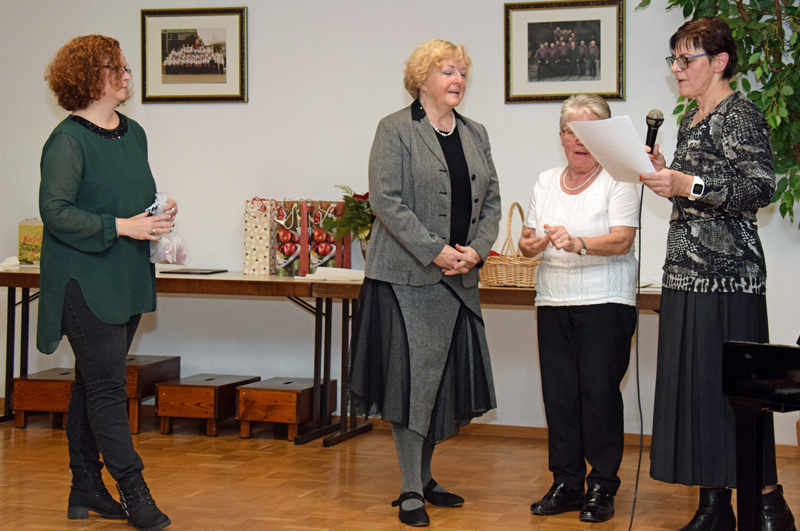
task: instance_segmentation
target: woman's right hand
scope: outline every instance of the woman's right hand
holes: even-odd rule
[[[449,245],[445,245],[440,253],[433,261],[434,264],[440,267],[445,274],[454,271],[459,267],[463,266],[463,263],[467,261],[469,257],[464,253],[461,252]]]
[[[646,151],[650,154],[650,158],[654,166],[656,171],[660,171],[662,169],[666,167],[666,160],[663,154],[660,152],[658,144],[655,144],[654,148],[651,153],[649,146],[644,146]]]
[[[518,243],[519,250],[522,252],[523,256],[532,257],[537,255],[543,252],[549,243],[549,239],[545,237],[536,237],[534,229],[523,225],[523,231]]]
[[[119,236],[125,236],[133,239],[158,241],[161,234],[166,234],[170,232],[173,226],[172,220],[173,216],[168,214],[156,215],[151,215],[147,211],[127,219],[116,218],[117,230]]]

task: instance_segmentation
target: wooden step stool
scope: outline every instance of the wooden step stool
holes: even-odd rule
[[[172,433],[172,417],[206,419],[206,435],[217,436],[219,431],[219,421],[234,415],[236,407],[236,387],[261,380],[259,376],[226,375],[216,374],[198,374],[193,376],[156,384],[156,412],[161,418],[161,434]]]
[[[66,426],[66,413],[68,408],[72,386],[75,378],[74,369],[68,368],[54,368],[13,379],[12,405],[15,415],[15,428],[25,428],[27,424],[27,412],[52,412],[56,418],[60,416],[62,429]]]
[[[180,356],[150,356],[128,355],[126,359],[127,369],[127,380],[128,414],[131,433],[136,434],[140,432],[140,422],[141,400],[155,395],[156,383],[163,382],[180,378]]]
[[[300,431],[308,427],[312,419],[313,389],[313,378],[296,378],[278,377],[238,387],[239,403],[240,437],[249,438],[252,434],[251,422],[285,423],[288,427],[288,440],[294,440]],[[336,407],[337,381],[331,379],[329,388],[328,411],[322,414],[332,414]]]

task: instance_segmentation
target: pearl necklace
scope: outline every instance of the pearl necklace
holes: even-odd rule
[[[451,131],[445,133],[436,127],[429,118],[429,122],[435,131],[440,135],[444,137],[451,136],[454,131],[456,127],[456,119],[453,111],[451,109],[452,121]]]
[[[584,181],[579,185],[573,188],[566,185],[565,177],[567,173],[568,167],[563,170],[561,178],[562,182],[562,185],[566,190],[571,191],[576,191],[583,187],[583,186],[599,173],[602,165],[598,164],[594,172]]]

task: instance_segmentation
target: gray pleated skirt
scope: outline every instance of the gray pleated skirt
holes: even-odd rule
[[[432,286],[403,286],[365,278],[360,295],[354,333],[350,351],[350,395],[356,414],[368,416],[380,416],[383,420],[407,427],[420,434],[434,444],[455,435],[458,429],[496,406],[492,374],[477,288],[464,289],[458,277],[447,278]]]
[[[733,411],[722,394],[722,351],[725,340],[768,343],[766,296],[740,293],[699,293],[664,289],[661,298],[657,368],[650,473],[653,478],[664,482],[711,487],[736,487],[735,419]],[[777,484],[773,419],[770,412],[764,418],[764,485]]]

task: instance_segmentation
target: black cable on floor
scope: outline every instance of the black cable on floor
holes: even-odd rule
[[[629,526],[629,531],[632,529],[638,493],[639,479],[641,468],[643,452],[643,414],[641,400],[639,360],[639,334],[640,312],[641,290],[642,233],[642,212],[643,204],[644,186],[641,187],[638,227],[639,253],[637,264],[637,290],[636,313],[636,324],[635,331],[636,335],[635,346],[635,366],[636,390],[640,424],[640,443],[634,493]]]

